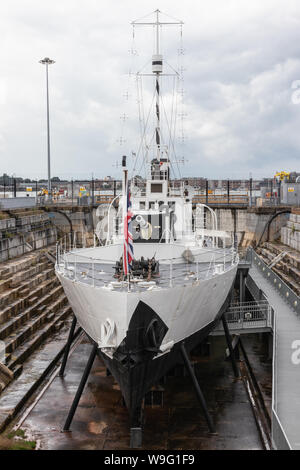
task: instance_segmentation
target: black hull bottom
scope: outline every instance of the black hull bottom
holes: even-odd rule
[[[105,364],[107,368],[119,384],[125,402],[129,412],[131,427],[140,426],[140,408],[144,397],[149,390],[155,385],[171,370],[178,364],[182,364],[183,362],[180,347],[181,343],[176,343],[170,352],[162,355],[156,359],[151,359],[140,363],[130,369],[126,369],[118,360],[109,358],[98,349],[98,354]],[[185,348],[189,352],[201,343],[210,334],[220,319],[218,319],[196,333],[184,340]]]
[[[155,385],[171,370],[178,364],[182,364],[181,344],[183,343],[187,352],[189,352],[199,345],[211,332],[219,322],[222,316],[226,310],[230,301],[230,294],[229,294],[221,309],[215,318],[215,320],[199,331],[179,342],[174,345],[170,352],[163,354],[156,358],[152,347],[152,355],[151,348],[147,348],[146,355],[144,350],[128,350],[121,355],[115,354],[112,359],[98,349],[98,354],[104,362],[107,368],[119,384],[124,399],[130,415],[130,428],[141,427],[141,405],[146,393]],[[136,362],[131,360],[132,356]],[[136,335],[140,338],[140,334]]]

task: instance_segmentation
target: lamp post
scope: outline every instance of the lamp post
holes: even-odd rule
[[[12,175],[12,189],[13,197],[16,198],[16,175],[14,172]]]
[[[47,106],[47,146],[48,168],[48,197],[51,202],[52,197],[51,192],[51,176],[50,155],[50,135],[49,114],[49,97],[48,76],[48,66],[55,63],[55,61],[50,59],[46,57],[38,62],[46,66],[46,84]]]

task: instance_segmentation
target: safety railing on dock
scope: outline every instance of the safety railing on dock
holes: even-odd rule
[[[249,248],[248,253],[248,259],[251,259],[252,264],[260,271],[264,278],[268,280],[278,292],[298,315],[300,315],[300,305],[299,296],[284,282],[282,278],[273,271],[263,260],[255,251],[253,248]]]
[[[205,195],[206,194],[201,195],[197,194],[193,196],[193,203],[197,204],[198,203],[202,203],[207,204],[224,206],[225,205],[238,205],[249,206],[249,196],[245,195],[238,195],[230,194],[229,196],[225,194],[219,194]]]
[[[235,303],[230,305],[226,312],[227,323],[230,331],[250,330],[259,331],[259,329],[267,329],[265,328],[273,329],[274,321],[274,311],[266,300],[261,300],[260,302],[252,301],[240,303]],[[215,330],[216,332],[224,330],[220,323]]]
[[[278,342],[278,335],[276,321],[276,316],[274,322],[273,350],[273,363],[272,386],[272,440],[275,447],[280,450],[291,450],[292,448],[283,426],[282,423],[282,418],[280,410],[280,393],[278,390],[279,373],[278,366],[278,359],[279,361],[277,344]]]
[[[273,323],[273,372],[272,395],[272,441],[275,448],[281,450],[291,449],[296,450],[300,449],[299,431],[300,415],[299,399],[300,377],[299,373],[300,329],[299,317],[300,309],[300,298],[295,293],[263,260],[251,247],[249,251],[252,259],[252,267],[249,273],[253,283],[259,288],[258,296],[262,294],[267,297],[275,312]]]

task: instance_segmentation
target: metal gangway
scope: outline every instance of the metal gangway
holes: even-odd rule
[[[229,329],[232,334],[243,334],[267,332],[272,332],[274,321],[274,312],[267,300],[263,299],[262,300],[245,302],[235,302],[230,305],[226,312],[226,316]],[[211,335],[216,336],[224,334],[221,322],[215,329]]]
[[[272,439],[274,448],[281,450],[300,450],[300,299],[290,287],[272,270],[254,250],[250,249],[248,253],[251,259],[252,264],[246,280],[246,285],[254,298],[259,302],[263,299],[268,302],[274,313],[273,326],[273,375],[272,398]]]

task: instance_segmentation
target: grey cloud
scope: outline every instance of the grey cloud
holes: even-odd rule
[[[92,172],[100,177],[107,174],[118,175],[119,171],[111,165],[125,152],[129,153],[138,147],[138,122],[135,117],[136,104],[133,99],[128,110],[123,94],[127,86],[126,73],[130,67],[131,30],[129,23],[150,10],[147,0],[126,2],[119,1],[46,1],[28,0],[24,2],[14,0],[1,7],[0,36],[2,46],[0,50],[0,147],[1,171],[41,177],[46,175],[45,92],[44,71],[38,60],[47,54],[57,61],[50,69],[52,174],[87,178]],[[184,20],[185,74],[185,103],[187,115],[185,122],[187,141],[185,146],[178,145],[177,155],[184,155],[190,162],[180,169],[182,174],[199,175],[216,178],[231,177],[270,176],[280,169],[290,170],[299,169],[300,132],[300,106],[292,103],[291,83],[300,78],[299,42],[300,6],[298,1],[269,0],[248,2],[244,0],[231,1],[213,0],[206,4],[189,0],[182,2],[162,0],[160,9]],[[162,36],[169,64],[176,65],[177,58],[171,46],[178,48],[179,33],[172,30]],[[136,41],[139,48],[141,62],[152,53],[151,27],[144,38],[141,29],[136,30]],[[126,144],[122,148],[117,143],[121,128],[120,115],[125,112],[130,115],[126,125]]]

